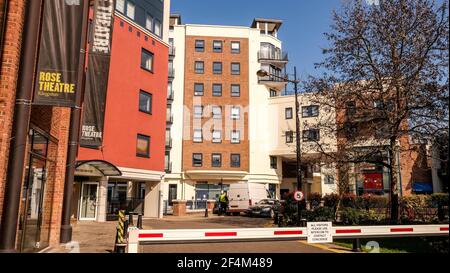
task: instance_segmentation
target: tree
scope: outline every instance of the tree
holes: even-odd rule
[[[376,4],[369,5],[364,1],[346,1],[339,13],[335,11],[330,32],[325,34],[330,46],[323,50],[325,57],[323,61],[315,66],[326,71],[320,76],[310,76],[305,82],[305,91],[317,94],[317,102],[334,108],[335,118],[321,121],[320,127],[329,129],[333,127],[337,135],[338,152],[326,155],[335,160],[342,169],[346,162],[356,163],[367,162],[381,164],[389,170],[390,184],[390,216],[393,221],[399,218],[398,203],[398,174],[399,170],[397,155],[407,150],[417,148],[409,139],[415,139],[418,144],[443,131],[448,132],[448,100],[449,90],[448,67],[449,45],[448,9],[446,1],[440,5],[430,0],[381,0]],[[319,151],[324,152],[323,144],[318,144]]]

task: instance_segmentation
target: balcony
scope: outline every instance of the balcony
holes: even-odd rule
[[[288,58],[288,53],[286,52],[277,51],[269,50],[270,51],[265,50],[263,51],[258,51],[258,60],[260,63],[271,64],[281,69],[284,68],[289,61]]]
[[[172,171],[172,162],[165,162],[165,172],[167,173],[171,173]]]
[[[167,101],[171,102],[172,101],[174,100],[174,91],[172,90],[170,91],[168,91],[167,97]]]
[[[169,112],[166,114],[166,123],[169,124],[173,124],[173,114]]]
[[[263,77],[258,77],[258,80],[259,84],[263,84],[270,88],[276,89],[279,90],[283,90],[286,86],[288,82],[288,81],[284,79],[284,78],[288,77],[284,74],[274,76],[270,75]]]
[[[175,57],[176,51],[176,47],[172,45],[170,45],[169,48],[169,57]]]
[[[168,137],[166,139],[165,145],[166,149],[171,149],[172,147],[172,138]]]
[[[175,77],[175,69],[173,68],[169,68],[168,75],[169,79],[172,79],[172,81]]]

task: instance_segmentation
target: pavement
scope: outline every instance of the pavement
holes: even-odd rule
[[[347,249],[330,244],[318,245],[312,245],[308,244],[304,241],[265,241],[263,242],[236,242],[214,243],[153,244],[140,246],[139,252],[144,253],[334,253],[349,253]],[[217,228],[255,228],[274,227],[273,220],[264,218],[253,218],[241,216],[218,216],[214,215],[207,218],[200,216],[191,216],[181,217],[167,216],[163,219],[143,219],[143,229],[204,229],[208,228],[212,229]],[[52,253],[113,253],[117,222],[116,221],[103,223],[95,222],[78,222],[73,225],[73,241],[69,244],[46,250],[45,252]]]

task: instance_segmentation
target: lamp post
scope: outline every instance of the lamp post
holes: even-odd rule
[[[294,80],[288,79],[288,76],[284,77],[279,76],[271,74],[264,70],[259,70],[256,74],[260,77],[267,77],[267,76],[283,80],[290,83],[294,83],[295,99],[295,105],[296,127],[296,173],[297,187],[297,191],[302,191],[301,178],[301,153],[300,130],[300,105],[298,97],[298,85],[300,81],[297,78],[296,66],[294,68]],[[297,224],[299,227],[301,224],[301,201],[297,201],[297,207],[298,211]]]

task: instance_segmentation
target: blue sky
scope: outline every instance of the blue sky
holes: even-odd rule
[[[333,9],[339,9],[342,0],[171,0],[172,12],[180,13],[182,16],[183,23],[200,24],[225,25],[250,26],[254,17],[282,19],[284,22],[279,34],[279,38],[283,41],[283,49],[289,53],[290,62],[288,68],[288,72],[292,73],[294,64],[296,66],[300,77],[303,78],[309,74],[315,75],[319,72],[314,69],[314,63],[321,61],[323,57],[321,49],[327,45],[323,33],[328,31],[331,23],[331,16]]]

